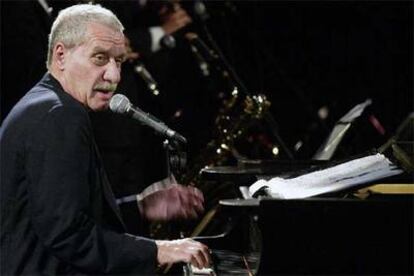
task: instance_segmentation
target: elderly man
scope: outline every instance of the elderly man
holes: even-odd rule
[[[124,226],[101,164],[100,157],[93,138],[88,112],[106,109],[120,78],[120,69],[126,53],[122,25],[113,13],[99,6],[89,5],[75,5],[60,12],[54,23],[49,37],[48,72],[39,83],[20,100],[3,123],[0,135],[1,155],[1,275],[114,274],[152,274],[157,265],[180,262],[189,262],[198,267],[206,267],[210,261],[207,247],[193,240],[159,241],[124,234]],[[141,215],[149,219],[168,219],[174,217],[192,217],[202,210],[202,195],[196,190],[174,185],[165,190],[152,194],[140,202]]]

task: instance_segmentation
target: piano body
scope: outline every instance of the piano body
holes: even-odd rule
[[[401,195],[372,195],[365,199],[358,198],[346,191],[345,192],[304,199],[275,199],[264,197],[257,199],[235,199],[221,200],[214,220],[220,225],[223,237],[202,239],[213,251],[215,275],[414,275],[414,230],[413,225],[414,203],[414,193]],[[250,181],[252,175],[257,175],[258,168],[242,169],[241,177],[236,176],[237,169],[226,169],[224,174],[220,168],[213,168],[204,173],[209,180],[216,179],[218,186],[220,181],[229,181],[232,177],[237,183],[237,178],[242,182]]]
[[[355,199],[317,198],[294,200],[273,199],[247,200],[221,200],[220,209],[223,224],[230,228],[222,238],[203,239],[201,241],[207,243],[213,251],[214,268],[217,275],[413,275],[414,245],[413,213],[414,201],[411,196],[397,199]]]
[[[298,200],[260,200],[259,227],[263,235],[262,252],[258,274],[288,274],[303,275],[307,274],[330,275],[413,275],[413,200],[387,200],[333,199],[314,198]]]
[[[277,199],[266,197],[251,199],[221,199],[215,216],[209,224],[215,227],[220,226],[225,237],[202,239],[212,248],[215,262],[214,267],[217,275],[410,275],[414,275],[414,142],[414,113],[411,113],[398,129],[396,134],[378,150],[389,157],[393,163],[404,169],[405,173],[380,180],[380,183],[386,183],[388,191],[379,192],[378,190],[365,188],[363,193],[355,194],[356,190],[363,186],[310,198],[302,199]],[[238,167],[213,167],[202,170],[202,177],[213,189],[222,192],[223,187],[232,187],[236,191],[241,186],[249,186],[259,178],[269,179],[275,176],[293,177],[317,169],[332,166],[333,162],[318,160],[303,161],[257,160],[239,160]],[[378,183],[364,183],[364,187]],[[226,195],[237,194],[234,191],[225,193]],[[405,189],[400,191],[398,187],[404,185]],[[408,183],[400,185],[394,183]]]

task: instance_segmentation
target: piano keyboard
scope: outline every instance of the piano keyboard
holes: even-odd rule
[[[196,275],[209,275],[213,276],[228,275],[240,275],[252,276],[256,274],[258,267],[259,257],[259,253],[254,253],[242,254],[227,250],[214,250],[213,248],[212,253],[213,266],[210,268],[199,269],[189,264],[185,269],[185,275],[191,276]]]

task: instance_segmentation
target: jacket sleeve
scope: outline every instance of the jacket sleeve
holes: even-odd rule
[[[78,108],[64,107],[60,106],[49,111],[45,117],[31,133],[32,139],[27,148],[27,167],[30,185],[28,193],[33,226],[40,240],[51,254],[78,269],[90,273],[127,273],[152,274],[156,266],[156,259],[157,249],[154,241],[140,237],[115,232],[96,221],[92,214],[98,208],[92,204],[91,198],[102,195],[93,194],[96,190],[95,184],[90,178],[90,170],[95,168],[93,156],[93,139],[87,112]]]

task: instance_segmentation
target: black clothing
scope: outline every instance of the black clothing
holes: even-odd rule
[[[4,119],[11,109],[24,94],[37,83],[46,70],[47,44],[49,31],[52,23],[53,15],[48,15],[37,1],[0,1],[1,23],[0,22],[1,29],[1,67],[1,120]]]
[[[1,228],[1,275],[46,275],[69,274],[147,274],[154,272],[157,250],[154,241],[139,237],[123,234],[125,229],[108,182],[104,173],[95,143],[87,110],[69,94],[63,91],[62,87],[50,74],[46,74],[42,80],[17,103],[3,123],[0,134],[1,178]]]

